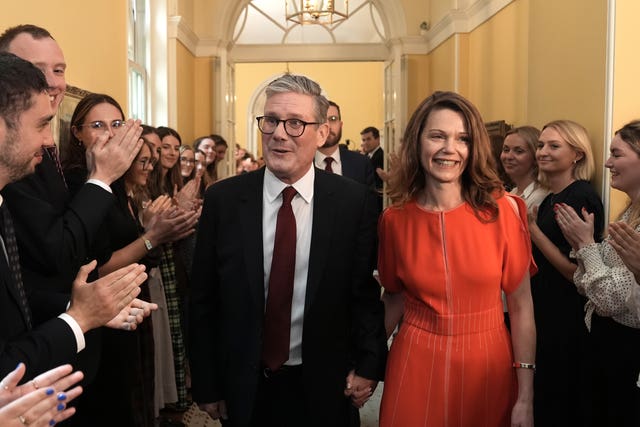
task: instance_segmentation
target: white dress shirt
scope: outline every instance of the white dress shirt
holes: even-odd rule
[[[298,365],[302,363],[302,347],[303,323],[312,229],[313,197],[314,189],[315,169],[310,165],[309,171],[299,180],[292,185],[298,193],[294,197],[292,201],[292,207],[296,221],[296,252],[293,295],[292,301],[289,360],[284,364],[289,365]],[[263,249],[265,304],[268,296],[268,286],[274,247],[275,233],[278,212],[282,204],[282,190],[289,185],[280,180],[266,167],[263,189]]]
[[[331,164],[333,173],[339,175],[343,176],[342,169],[342,164],[340,154],[340,149],[336,146],[337,149],[331,154],[328,156],[324,154],[319,151],[316,151],[315,158],[315,165],[320,169],[325,169],[326,165],[324,158],[331,157],[335,160]]]

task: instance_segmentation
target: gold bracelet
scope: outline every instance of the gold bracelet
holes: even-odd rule
[[[512,365],[513,368],[517,368],[530,369],[534,371],[534,373],[536,369],[536,365],[535,364],[520,362],[514,362]]]

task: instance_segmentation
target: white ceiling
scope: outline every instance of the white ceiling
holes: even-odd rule
[[[375,5],[370,0],[352,0],[348,2],[349,16],[347,20],[333,25],[302,25],[286,20],[286,0],[252,0],[244,9],[237,20],[234,32],[234,41],[236,45],[277,44],[318,44],[357,43],[374,44],[385,43],[387,38],[383,22]],[[336,0],[336,10],[344,10],[343,4],[346,0]],[[289,0],[290,8],[294,7],[299,11],[299,1]]]

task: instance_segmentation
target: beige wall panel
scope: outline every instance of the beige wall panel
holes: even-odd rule
[[[531,124],[541,126],[550,120],[559,119],[572,119],[584,125],[591,135],[596,161],[597,174],[594,184],[596,189],[600,191],[602,184],[602,154],[604,125],[605,94],[606,27],[607,3],[599,0],[536,0],[530,2],[529,92],[528,101],[528,117]]]
[[[94,92],[106,93],[114,97],[126,111],[128,103],[127,70],[127,0],[53,0],[49,1],[33,0],[20,0],[3,4],[0,16],[0,33],[12,26],[29,23],[43,27],[50,31],[63,49],[68,66],[66,76],[68,84]]]
[[[408,55],[408,62],[407,103],[407,110],[409,117],[421,102],[432,93],[430,82],[430,58],[426,55]]]
[[[431,75],[430,86],[432,91],[441,90],[455,90],[455,36],[452,36],[442,44],[435,49],[430,54],[430,59]]]
[[[528,0],[512,3],[468,35],[468,50],[462,41],[460,42],[461,62],[468,57],[468,68],[462,67],[460,92],[467,94],[480,110],[485,121],[504,120],[509,123],[521,125],[526,123],[527,75],[528,29],[527,5]],[[468,91],[463,88],[461,83],[468,80]]]

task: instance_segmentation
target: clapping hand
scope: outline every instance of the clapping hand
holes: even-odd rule
[[[26,425],[38,427],[51,426],[71,417],[75,412],[75,408],[67,408],[66,404],[81,394],[83,389],[79,386],[68,389],[83,378],[82,372],[77,371],[72,373],[72,368],[69,364],[58,367],[39,375],[32,380],[21,385],[17,385],[24,375],[26,370],[25,365],[20,363],[15,370],[9,373],[0,383],[0,425],[4,427],[22,427]]]

